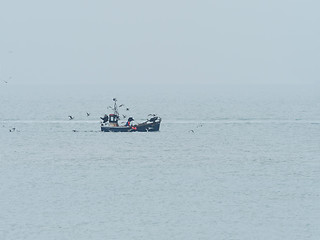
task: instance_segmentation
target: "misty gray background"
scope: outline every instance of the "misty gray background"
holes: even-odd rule
[[[9,80],[14,84],[45,83],[65,83],[107,84],[112,82],[131,83],[159,82],[164,83],[189,83],[264,84],[268,83],[277,84],[309,84],[316,83],[319,77],[319,12],[320,2],[314,0],[274,1],[239,0],[223,1],[104,1],[62,0],[50,1],[37,0],[23,1],[10,1],[0,0],[0,78]]]
[[[169,239],[227,239],[318,240],[320,235],[319,223],[320,141],[320,97],[318,84],[319,74],[319,1],[293,1],[224,0],[218,1],[90,1],[0,0],[0,239],[12,240],[59,239],[128,239],[132,240]],[[149,113],[156,113],[163,118],[160,131],[155,133],[137,133],[109,134],[100,132],[99,117],[111,112],[107,108],[114,97],[130,108],[129,114],[138,122],[143,122]],[[126,84],[121,87],[112,87],[114,83]],[[68,115],[75,116],[71,122]]]

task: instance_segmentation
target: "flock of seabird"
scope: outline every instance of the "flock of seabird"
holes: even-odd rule
[[[16,130],[16,128],[14,127],[10,129],[9,128],[9,132],[15,132]],[[193,129],[189,130],[188,133],[190,133],[194,134],[195,132],[195,130]],[[69,120],[73,120],[74,118],[75,117],[71,115],[67,116],[69,117]],[[195,127],[198,128],[203,127],[203,124],[199,124]],[[88,118],[90,115],[91,114],[87,112],[86,114]],[[152,116],[155,114],[150,114],[147,116]],[[79,132],[76,130],[71,130],[74,132]],[[127,118],[125,117],[127,116],[123,115],[122,114],[123,118]],[[4,124],[3,127],[5,127]],[[18,130],[17,132],[19,132]]]
[[[196,128],[204,127],[203,126],[203,124],[201,123],[197,125]],[[187,132],[191,133],[195,133],[195,130],[192,129]]]
[[[9,132],[15,132],[16,130],[16,128],[13,128],[9,129]],[[69,116],[68,115],[69,119],[69,120],[73,120],[74,118],[74,116],[70,115]],[[196,132],[192,129],[187,132],[191,133],[195,133]],[[3,83],[8,84],[8,81],[2,79]],[[196,128],[202,127],[203,125],[204,124],[199,124]],[[89,112],[86,112],[87,117],[91,116]],[[120,104],[119,107],[120,108],[125,106],[124,104]],[[155,116],[155,114],[150,114],[147,116]],[[126,118],[126,115],[122,115],[123,118]],[[126,110],[127,111],[131,110],[127,107]],[[111,105],[110,107],[109,105],[108,108],[112,109]],[[73,130],[73,132],[77,132],[77,130]],[[12,79],[12,77],[9,77],[9,79]]]
[[[69,120],[73,120],[75,117],[71,115],[67,116],[69,117]],[[90,113],[86,112],[86,116],[89,117],[90,115]]]

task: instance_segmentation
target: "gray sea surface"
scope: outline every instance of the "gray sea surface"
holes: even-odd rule
[[[320,239],[320,94],[313,86],[218,86],[138,85],[65,86],[17,85],[3,84],[0,91],[0,239],[49,239],[138,239],[226,239],[230,240],[285,239]],[[149,113],[156,113],[163,118],[160,132],[148,133],[100,133],[99,117],[111,111],[107,109],[114,97],[131,109],[126,114],[134,117],[136,122],[143,121]],[[74,116],[74,120],[68,120],[68,115]]]

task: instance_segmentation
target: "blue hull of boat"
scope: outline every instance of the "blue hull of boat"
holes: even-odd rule
[[[159,131],[160,129],[160,122],[156,122],[152,123],[144,123],[136,125],[131,127],[121,126],[116,127],[106,126],[101,126],[101,131],[106,132],[150,132]]]

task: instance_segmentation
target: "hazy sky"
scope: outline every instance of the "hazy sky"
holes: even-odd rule
[[[130,83],[158,82],[169,83],[285,83],[313,83],[319,81],[320,46],[320,1],[312,0],[210,0],[187,1],[189,0],[136,1],[120,0],[109,1],[105,0],[56,0],[52,1],[38,0],[0,0],[0,77],[7,80],[11,75],[13,83],[109,83],[113,82]]]

